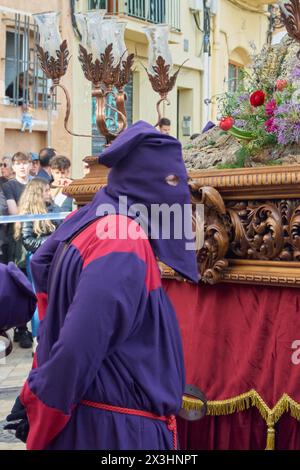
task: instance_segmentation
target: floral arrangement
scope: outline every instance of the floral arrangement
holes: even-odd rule
[[[252,57],[252,66],[246,73],[236,92],[228,92],[219,99],[220,127],[223,131],[228,132],[242,141],[244,149],[251,155],[258,153],[263,148],[269,146],[284,146],[294,144],[300,144],[300,63],[294,62],[293,67],[287,76],[283,74],[284,53],[282,49],[266,48],[260,53]]]

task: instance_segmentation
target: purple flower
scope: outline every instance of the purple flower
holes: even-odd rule
[[[242,129],[245,128],[247,123],[246,120],[238,119],[235,122],[235,126]]]
[[[291,78],[295,80],[300,79],[300,66],[298,65],[297,64],[291,73]]]
[[[250,94],[249,93],[245,93],[241,95],[240,95],[237,99],[238,104],[240,104],[244,102],[248,102],[250,97]]]
[[[240,115],[240,111],[239,109],[235,109],[231,112],[231,116],[235,118],[239,116]]]
[[[281,105],[275,110],[274,115],[273,122],[267,122],[268,129],[273,129],[273,133],[276,135],[278,143],[282,145],[286,145],[295,143],[299,143],[300,139],[300,104],[291,102],[289,103],[285,103]]]

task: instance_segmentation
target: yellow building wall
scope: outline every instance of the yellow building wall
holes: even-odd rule
[[[258,52],[266,42],[268,24],[267,9],[265,4],[269,2],[264,1],[218,0],[218,10],[217,14],[213,19],[212,54],[212,66],[211,73],[213,102],[211,108],[211,118],[216,120],[217,110],[216,96],[228,90],[228,64],[231,61],[238,65],[245,66],[249,65],[251,58],[251,51],[250,42],[254,43]]]
[[[203,47],[203,33],[197,29],[195,19],[189,8],[189,0],[180,0],[180,13],[181,31],[170,32],[170,43],[174,64],[174,72],[187,59],[178,77],[176,86],[169,96],[171,105],[163,105],[163,115],[171,119],[172,125],[172,133],[185,143],[189,138],[183,135],[182,128],[183,116],[191,116],[191,133],[200,133],[208,115],[210,119],[215,120],[217,115],[216,96],[228,88],[228,64],[230,60],[241,65],[247,65],[250,57],[250,41],[254,42],[259,50],[266,40],[267,22],[265,2],[253,0],[217,0],[217,14],[211,18],[211,48],[210,68],[204,70]],[[67,73],[62,82],[70,92],[72,103],[70,126],[75,133],[91,134],[91,85],[84,77],[78,58],[78,41],[72,27],[70,4],[68,0],[47,0],[47,9],[37,0],[0,0],[0,5],[29,13],[56,10],[62,11],[61,32],[63,38],[68,40],[71,58]],[[120,19],[127,20],[127,28],[125,36],[128,49],[136,54],[133,78],[133,120],[143,119],[153,124],[157,123],[156,103],[159,98],[153,91],[146,73],[142,65],[147,66],[147,58],[148,50],[146,37],[143,28],[147,23],[141,20],[120,15]],[[38,151],[41,145],[47,145],[47,111],[37,110],[34,116],[37,121],[31,138],[26,132],[26,138],[18,132],[20,128],[21,109],[0,105],[0,154],[11,153],[15,145],[17,150]],[[91,153],[91,139],[69,136],[65,130],[63,123],[66,108],[63,94],[59,90],[58,95],[59,107],[52,115],[52,144],[59,153],[69,156],[72,160],[73,176],[78,178],[82,173],[82,159]],[[0,103],[4,93],[5,23],[3,19],[12,14],[2,12],[0,7]],[[78,0],[76,4],[77,11],[86,11],[87,0]],[[209,78],[209,97],[204,88],[204,77],[207,73]],[[212,103],[208,109],[204,102],[204,98],[212,98]],[[198,21],[203,28],[203,12],[200,12]]]

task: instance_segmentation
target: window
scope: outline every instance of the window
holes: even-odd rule
[[[37,37],[37,26],[30,22],[31,18],[27,16],[16,15],[12,25],[7,28],[6,35],[5,68],[5,88],[6,104],[10,104],[17,106],[24,104],[28,104],[32,107],[36,108],[41,107],[46,110],[47,106],[49,85],[46,77],[40,68],[35,49],[35,45]],[[57,103],[53,103],[54,108]]]
[[[166,23],[166,0],[142,0],[141,2],[137,2],[134,0],[127,0],[127,11],[128,15],[143,19],[155,23]]]
[[[88,3],[88,10],[105,9],[107,8],[107,0],[89,0]]]
[[[243,66],[233,63],[229,63],[228,80],[228,89],[230,92],[234,92],[238,90],[239,86],[242,84],[243,80]]]

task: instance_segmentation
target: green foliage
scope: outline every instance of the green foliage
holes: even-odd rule
[[[242,148],[236,151],[235,156],[236,158],[234,162],[230,164],[221,164],[217,165],[216,169],[228,169],[241,168],[245,167],[245,164],[250,155],[248,150],[246,147],[242,147]]]
[[[267,162],[267,166],[281,166],[283,163],[284,162],[280,159],[276,160],[271,160]]]

